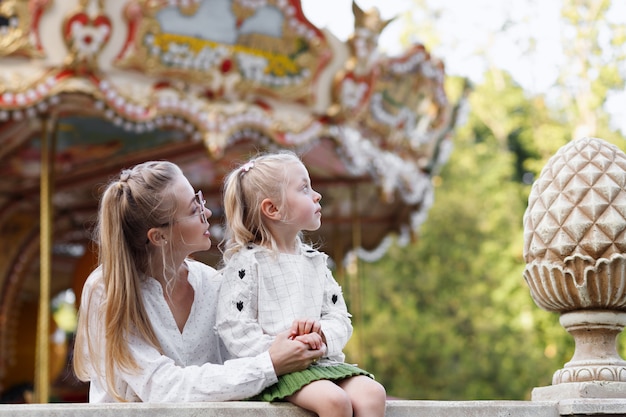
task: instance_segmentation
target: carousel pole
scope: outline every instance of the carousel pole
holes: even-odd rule
[[[332,248],[333,259],[336,260],[336,278],[340,286],[344,287],[346,283],[346,269],[344,264],[345,260],[345,252],[343,248],[343,243],[341,239],[340,232],[340,226],[333,228],[333,236],[331,240],[333,242],[339,242],[339,244],[334,244]]]
[[[53,162],[56,138],[56,118],[44,117],[41,139],[41,163],[40,186],[40,291],[36,345],[34,399],[35,403],[49,403],[49,392],[50,320],[50,292],[52,248],[52,210]]]
[[[358,206],[358,184],[352,188],[351,198],[352,202],[352,246],[355,254],[353,258],[353,263],[350,268],[351,274],[350,296],[352,303],[352,313],[355,318],[355,322],[360,328],[356,334],[357,358],[358,363],[362,363],[363,345],[363,338],[361,334],[363,321],[362,320],[361,292],[359,274],[360,276],[358,249],[362,246],[361,225],[361,221]]]

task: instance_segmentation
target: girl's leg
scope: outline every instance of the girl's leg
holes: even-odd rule
[[[286,398],[286,400],[305,409],[315,412],[320,417],[352,417],[353,413],[351,401],[347,393],[333,382],[328,380],[318,380],[310,383],[302,388],[294,394]]]
[[[386,392],[383,386],[374,380],[366,376],[361,375],[352,377],[339,381],[338,385],[347,393],[350,398],[354,412],[354,417],[382,417],[385,415],[386,399]]]

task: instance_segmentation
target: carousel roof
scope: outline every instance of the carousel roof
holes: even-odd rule
[[[354,3],[355,30],[346,43],[308,21],[298,0],[3,0],[0,4],[0,240],[2,303],[14,292],[7,283],[19,281],[36,267],[38,250],[42,140],[52,143],[54,250],[56,286],[62,289],[90,237],[101,187],[121,169],[149,159],[167,159],[179,164],[194,186],[204,190],[212,210],[216,249],[220,234],[222,178],[235,165],[258,151],[288,148],[300,154],[310,172],[313,185],[322,195],[323,226],[310,238],[337,261],[357,247],[362,255],[375,252],[390,234],[415,235],[434,199],[430,176],[447,158],[456,107],[449,103],[444,90],[444,67],[420,45],[413,45],[397,57],[379,54],[376,39],[387,23],[375,9],[365,12]],[[220,256],[216,250],[198,256],[212,263]]]

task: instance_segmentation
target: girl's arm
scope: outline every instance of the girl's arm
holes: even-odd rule
[[[324,299],[322,307],[322,312],[320,322],[322,335],[326,344],[327,350],[326,356],[332,357],[338,355],[343,356],[342,351],[352,335],[352,327],[349,314],[343,296],[341,288],[335,280],[330,270],[327,269],[325,279]]]
[[[217,332],[230,353],[237,357],[243,357],[254,356],[267,350],[275,337],[264,333],[257,320],[258,308],[258,277],[256,264],[235,263],[228,266],[222,271],[222,280],[217,311]]]

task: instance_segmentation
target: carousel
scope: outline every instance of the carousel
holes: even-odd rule
[[[419,43],[397,56],[390,57],[378,52],[378,37],[390,20],[383,20],[376,9],[365,11],[353,2],[354,32],[346,42],[309,22],[297,0],[0,0],[0,395],[25,386],[34,386],[34,402],[86,400],[84,385],[72,386],[68,360],[72,337],[53,320],[54,298],[71,290],[79,298],[82,284],[98,260],[91,240],[101,187],[122,169],[147,160],[165,159],[179,164],[195,189],[202,189],[212,211],[213,249],[196,257],[214,266],[221,256],[217,247],[221,236],[221,188],[224,175],[236,164],[259,152],[288,148],[301,155],[315,188],[321,193],[324,219],[321,229],[308,237],[332,257],[338,280],[346,285],[346,261],[381,257],[391,238],[414,239],[434,200],[431,178],[446,160],[460,103],[450,103],[444,90],[444,67]]]

